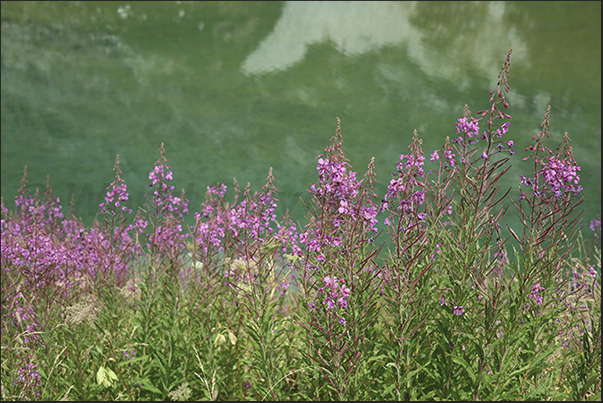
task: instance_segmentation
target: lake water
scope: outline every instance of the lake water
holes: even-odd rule
[[[208,183],[225,182],[230,188],[233,178],[259,192],[272,166],[280,201],[277,213],[287,210],[304,225],[305,208],[298,198],[306,196],[309,185],[317,181],[316,159],[335,132],[337,116],[341,119],[345,153],[360,177],[374,155],[382,193],[401,153],[406,153],[414,128],[419,132],[426,155],[442,145],[446,137],[455,135],[454,123],[466,104],[475,112],[485,108],[507,52],[512,47],[509,110],[513,117],[507,139],[515,141],[517,153],[503,186],[517,188],[520,173],[529,174],[533,162],[523,162],[524,150],[538,130],[548,104],[552,105],[550,148],[554,149],[567,131],[582,172],[586,224],[601,210],[601,2],[275,2],[2,2],[1,69],[1,193],[10,209],[26,164],[31,186],[45,187],[46,174],[65,207],[75,194],[76,213],[90,225],[113,174],[112,167],[117,153],[132,197],[131,206],[144,202],[149,170],[158,157],[159,145],[164,141],[176,188],[185,188],[191,212],[198,211]]]

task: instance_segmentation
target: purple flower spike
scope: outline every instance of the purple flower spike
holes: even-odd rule
[[[329,310],[337,310],[337,308],[341,308],[347,311],[348,303],[348,298],[351,292],[349,288],[346,286],[344,281],[337,278],[336,276],[332,277],[327,276],[322,279],[325,283],[325,287],[318,290],[319,294],[325,293],[326,297],[321,304],[325,305]]]
[[[599,233],[600,235],[601,227],[601,221],[596,219],[593,219],[591,222],[589,227],[591,231],[595,233],[594,235],[597,236]]]
[[[467,134],[467,137],[472,138],[479,135],[479,123],[478,125],[479,120],[472,117],[466,118],[468,117],[459,117],[457,123],[455,123],[456,127],[457,134]]]
[[[123,178],[123,175],[120,168],[119,155],[117,155],[113,170],[115,171],[115,176],[114,180],[107,189],[105,198],[105,203],[100,203],[101,213],[115,215],[120,211],[131,214],[132,210],[123,205],[129,198],[129,194],[127,191],[127,186]],[[106,207],[110,206],[110,210]]]
[[[541,284],[537,283],[532,286],[532,291],[529,297],[535,300],[537,304],[537,305],[541,305],[543,301],[542,295],[538,295],[540,291],[546,289],[543,287],[539,285]]]

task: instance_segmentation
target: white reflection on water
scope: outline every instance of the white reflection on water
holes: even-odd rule
[[[482,12],[483,5],[475,4],[476,14],[464,16],[464,26],[470,19],[470,26],[477,27],[477,31],[472,29],[471,35],[466,35],[461,27],[454,33],[453,46],[440,50],[422,45],[423,38],[437,39],[438,35],[450,36],[450,28],[425,32],[411,23],[411,19],[417,12],[417,2],[363,1],[344,1],[304,2],[285,2],[282,13],[273,30],[246,59],[241,67],[245,74],[254,75],[284,70],[303,60],[309,45],[329,41],[333,43],[338,51],[351,55],[373,51],[386,46],[403,45],[407,48],[408,54],[427,75],[451,79],[462,79],[468,65],[475,67],[487,77],[496,77],[505,54],[511,47],[515,50],[514,60],[525,58],[527,54],[527,47],[514,28],[504,21],[505,2],[492,2],[488,4],[486,13]],[[455,24],[452,20],[452,30]]]

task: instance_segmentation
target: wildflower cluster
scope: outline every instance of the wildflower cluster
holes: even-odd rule
[[[224,184],[207,186],[205,201],[201,205],[202,209],[201,213],[195,212],[196,224],[194,231],[194,241],[196,250],[200,253],[199,258],[203,262],[203,257],[224,250],[224,243],[228,241],[236,254],[244,254],[244,249],[253,243],[255,248],[270,243],[273,239],[278,241],[283,253],[288,252],[290,248],[297,250],[297,227],[287,215],[279,222],[275,213],[278,199],[273,196],[277,191],[273,183],[274,179],[271,168],[265,183],[261,191],[251,196],[248,185],[243,194],[242,200],[239,202],[240,190],[235,180],[235,199],[231,204],[226,201],[225,197],[228,187]]]
[[[455,123],[457,135],[458,134],[462,136],[454,139],[452,141],[463,145],[465,135],[470,140],[469,144],[477,144],[480,129],[479,126],[479,120],[471,116],[470,110],[466,115],[458,118],[458,122]]]
[[[165,154],[164,144],[162,143],[159,150],[160,154],[148,176],[152,193],[146,196],[149,201],[144,209],[138,212],[133,223],[127,229],[138,233],[140,241],[146,241],[145,246],[154,260],[168,259],[174,268],[182,265],[178,260],[186,247],[185,241],[189,234],[184,233],[182,225],[184,218],[188,213],[188,202],[183,188],[179,197],[173,194],[174,186],[167,184],[174,178]]]
[[[131,366],[135,365],[134,364],[134,360],[136,359],[136,352],[138,352],[134,349],[130,350],[124,350],[122,351],[123,357],[121,358],[125,361],[130,361],[129,364]]]
[[[392,178],[388,186],[388,192],[384,197],[381,206],[381,211],[390,210],[390,216],[384,220],[384,225],[391,225],[391,219],[395,216],[400,218],[411,215],[422,221],[426,216],[424,212],[419,212],[419,208],[425,201],[425,187],[424,178],[425,174],[423,168],[425,158],[422,149],[422,141],[415,130],[412,141],[409,147],[412,151],[407,155],[401,154],[395,170],[392,174]],[[451,154],[444,153],[447,159]],[[393,209],[389,206],[393,203]]]
[[[541,294],[540,296],[540,291],[544,290],[545,288],[539,285],[541,284],[537,283],[532,286],[531,292],[529,298],[535,300],[537,305],[542,305],[543,301],[543,298]]]
[[[356,179],[356,172],[348,171],[349,165],[346,161],[341,159],[339,155],[333,154],[330,159],[319,157],[317,169],[319,174],[320,185],[312,184],[310,190],[315,196],[328,198],[330,203],[342,214],[352,214],[353,212],[349,209],[348,202],[355,198],[358,194],[359,186]]]
[[[324,294],[325,298],[322,303],[324,305],[331,311],[337,312],[337,308],[347,309],[348,305],[347,299],[350,294],[350,289],[346,287],[344,280],[340,280],[335,276],[332,278],[327,276],[323,278],[325,285],[324,287],[318,289],[318,294]],[[339,314],[339,319],[342,324],[346,324],[345,319]]]
[[[453,314],[456,315],[463,315],[463,306],[454,306]]]
[[[168,161],[165,155],[165,151],[162,142],[160,149],[160,158],[154,165],[153,169],[149,174],[148,178],[151,182],[149,186],[154,189],[152,201],[154,202],[154,206],[162,212],[175,213],[180,219],[188,213],[188,201],[181,197],[175,197],[172,193],[175,187],[166,183],[173,179],[173,175],[169,165],[165,165]]]
[[[444,163],[447,168],[453,168],[455,165],[455,158],[456,154],[454,154],[449,142],[447,142],[442,150],[435,150],[430,156],[430,161],[435,161],[440,159],[439,151],[441,151],[444,159]]]
[[[225,235],[226,222],[223,214],[221,214],[221,206],[220,202],[224,199],[227,189],[226,185],[222,184],[219,187],[212,185],[207,186],[206,199],[201,205],[202,209],[201,213],[197,212],[194,215],[196,220],[195,233],[195,238],[203,254],[209,253],[210,248],[214,247],[219,251],[223,250],[222,241]]]
[[[131,214],[132,210],[127,207],[124,203],[128,201],[129,197],[129,193],[127,191],[127,186],[124,180],[119,161],[119,155],[117,155],[115,165],[114,164],[115,177],[113,181],[107,189],[106,195],[104,199],[106,201],[99,205],[102,214],[109,213],[107,214],[115,215],[120,211]]]
[[[311,185],[310,190],[317,198],[325,200],[327,205],[340,214],[350,215],[353,219],[355,211],[351,208],[353,200],[358,196],[360,184],[356,178],[356,172],[350,170],[351,166],[348,161],[344,156],[341,147],[341,132],[338,130],[337,138],[333,139],[331,144],[325,149],[325,153],[319,156],[317,168],[319,176],[320,183]]]
[[[582,186],[578,185],[580,178],[578,172],[582,169],[572,161],[567,161],[561,160],[555,157],[547,157],[542,163],[542,174],[546,182],[550,187],[551,191],[558,197],[565,191],[570,191],[577,195],[582,190]]]
[[[250,197],[248,188],[246,191],[244,199],[237,205],[230,209],[230,213],[228,219],[229,225],[229,229],[235,237],[239,236],[239,230],[244,229],[249,238],[260,242],[264,242],[264,237],[269,235],[273,232],[272,223],[276,222],[276,216],[275,211],[277,206],[276,202],[279,201],[272,195],[277,192],[273,182],[274,179],[271,168],[266,182],[261,192],[257,193],[254,197]]]
[[[596,238],[600,238],[601,234],[601,221],[596,219],[592,219],[589,227],[593,234]]]
[[[338,119],[337,131],[330,141],[323,154],[319,155],[317,169],[319,173],[319,183],[310,186],[310,191],[313,196],[314,209],[310,213],[309,223],[306,230],[299,234],[299,242],[306,245],[306,264],[310,264],[310,255],[314,256],[317,262],[324,262],[327,257],[323,252],[327,249],[346,249],[346,240],[350,242],[357,236],[365,240],[371,238],[370,234],[378,233],[377,224],[378,207],[372,200],[377,197],[372,190],[374,179],[374,160],[370,162],[363,180],[358,180],[354,171],[342,152],[342,140],[341,127]],[[296,249],[298,256],[304,256],[304,252],[300,249]],[[353,227],[353,235],[347,231]]]
[[[546,139],[550,138],[549,129],[550,125],[549,121],[550,109],[550,105],[545,115],[545,118],[541,125],[541,131],[533,137],[536,143],[527,147],[525,151],[531,151],[535,154],[525,157],[524,160],[534,157],[534,176],[530,177],[520,176],[520,183],[531,189],[531,192],[537,197],[543,197],[548,192],[552,193],[556,198],[560,198],[565,193],[570,192],[575,195],[579,194],[583,187],[579,185],[581,167],[577,165],[573,154],[569,136],[565,133],[556,154],[550,149],[545,144]],[[522,191],[521,198],[525,197]],[[541,155],[541,153],[545,153],[550,155]]]

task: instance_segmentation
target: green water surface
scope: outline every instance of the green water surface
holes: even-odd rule
[[[118,153],[132,199],[129,206],[141,205],[149,185],[148,176],[163,141],[177,190],[184,188],[190,200],[191,217],[203,200],[206,186],[211,183],[251,182],[251,190],[260,190],[272,166],[279,199],[278,215],[287,210],[303,224],[305,209],[298,197],[306,197],[308,185],[317,182],[316,160],[335,131],[337,117],[341,118],[345,152],[360,178],[373,155],[382,194],[400,155],[407,152],[414,128],[418,131],[426,155],[442,145],[446,137],[456,135],[454,125],[466,102],[474,113],[488,106],[489,95],[508,51],[512,47],[510,113],[513,117],[506,140],[514,140],[517,153],[502,186],[517,188],[520,173],[530,177],[532,162],[522,162],[526,148],[538,130],[548,104],[552,105],[550,148],[554,149],[567,131],[583,175],[585,219],[587,223],[601,210],[601,2],[133,2],[1,2],[1,192],[10,209],[26,164],[31,186],[44,187],[47,175],[65,207],[74,194],[77,215],[90,225],[113,175],[112,167]]]

